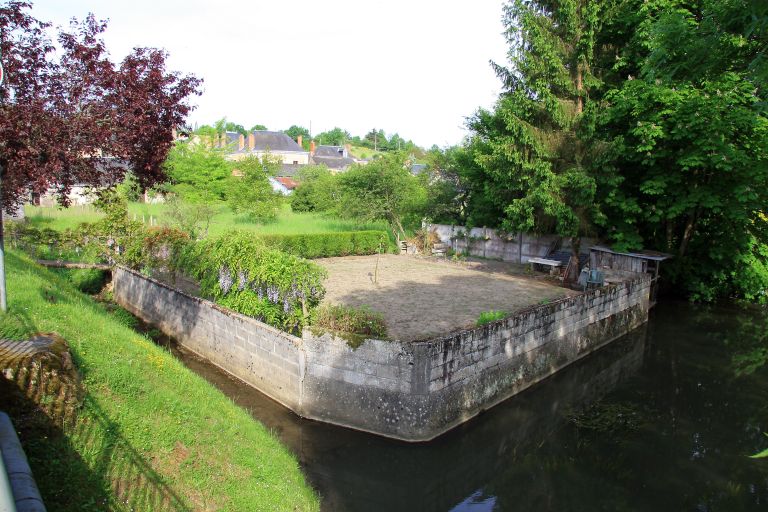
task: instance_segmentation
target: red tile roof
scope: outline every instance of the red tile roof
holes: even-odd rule
[[[295,189],[298,185],[296,181],[289,177],[276,177],[275,179],[289,190],[291,190]]]

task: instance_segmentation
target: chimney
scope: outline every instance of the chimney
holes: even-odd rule
[[[245,140],[244,135],[240,134],[238,138],[238,151],[242,151],[244,148],[245,144]]]
[[[297,143],[300,147],[304,147],[302,145],[303,141],[303,137],[302,135],[298,135],[297,138]]]
[[[345,144],[344,147],[343,152],[342,154],[343,158],[349,158],[350,148],[351,150],[351,145],[349,144]]]
[[[315,151],[315,143],[313,139],[310,143],[310,155],[314,155]]]
[[[248,147],[249,151],[253,151],[255,147],[255,136],[253,133],[249,133],[248,138]]]

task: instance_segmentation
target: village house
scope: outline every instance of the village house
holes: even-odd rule
[[[251,132],[247,137],[235,132],[228,132],[220,137],[218,146],[230,148],[225,158],[234,162],[250,156],[262,157],[267,154],[286,165],[307,165],[310,160],[310,153],[304,150],[301,145],[301,135],[296,142],[285,133],[265,130]]]
[[[350,154],[350,145],[339,146],[321,145],[314,148],[314,141],[310,147],[311,160],[313,164],[320,165],[324,165],[334,173],[346,171],[353,164],[357,162]]]

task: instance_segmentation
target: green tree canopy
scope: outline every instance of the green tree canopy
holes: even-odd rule
[[[351,137],[350,133],[340,127],[336,127],[331,130],[317,134],[315,137],[319,144],[326,145],[335,145],[340,146],[346,144]]]
[[[554,3],[546,1],[511,0],[504,8],[509,67],[493,65],[505,89],[493,110],[479,109],[468,123],[472,133],[467,149],[473,161],[465,175],[473,184],[476,205],[481,207],[483,220],[499,219],[494,223],[507,230],[557,234],[575,238],[574,252],[577,256],[579,236],[591,231],[593,220],[599,214],[594,203],[596,184],[586,165],[594,148],[580,137],[591,93],[601,84],[594,69],[598,48],[596,37],[610,3],[581,0]]]
[[[638,20],[625,49],[637,60],[635,76],[614,84],[606,96],[606,106],[599,118],[597,135],[610,144],[595,164],[600,187],[599,199],[606,214],[602,224],[606,235],[620,248],[635,249],[645,247],[665,250],[677,256],[670,267],[674,282],[694,298],[711,299],[724,294],[765,301],[768,286],[768,228],[764,214],[768,203],[768,119],[766,115],[765,63],[767,43],[768,4],[748,0],[702,0],[698,1],[657,1],[650,6],[635,5],[644,16]]]
[[[279,160],[267,154],[261,157],[251,156],[231,164],[234,171],[228,189],[228,204],[234,212],[245,214],[251,221],[266,222],[276,219],[283,201],[282,197],[278,192],[274,191],[269,181],[269,177],[276,175],[280,168]]]
[[[396,238],[406,237],[404,222],[417,223],[423,214],[426,198],[426,193],[423,183],[415,177],[405,168],[403,158],[395,156],[390,156],[373,161],[366,165],[354,165],[346,172],[339,175],[341,198],[338,209],[340,215],[357,218],[367,221],[383,220],[389,223]]]
[[[208,147],[204,144],[200,144],[192,142],[178,142],[169,154],[165,164],[165,169],[170,180],[169,191],[182,197],[185,201],[195,203],[207,203],[225,200],[228,183],[231,173],[230,165],[225,159],[221,150]]]
[[[325,165],[309,165],[303,167],[296,177],[300,184],[290,196],[291,209],[296,212],[324,212],[334,210],[338,205],[340,199],[339,180]]]

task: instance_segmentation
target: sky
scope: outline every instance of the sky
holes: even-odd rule
[[[159,47],[169,51],[168,69],[193,74],[203,79],[203,94],[191,101],[197,106],[188,119],[191,124],[210,124],[223,117],[248,128],[259,123],[277,131],[295,124],[309,128],[315,134],[338,126],[361,137],[373,128],[395,133],[424,147],[457,145],[467,133],[464,120],[480,107],[492,107],[501,86],[488,61],[505,63],[507,46],[502,33],[502,0],[463,2],[452,0],[395,0],[371,2],[357,0],[216,2],[211,0],[133,0],[110,1],[88,0],[44,0],[35,2],[32,11],[36,18],[66,27],[71,17],[82,18],[92,11],[99,19],[110,19],[104,38],[113,60],[119,61],[135,47]]]

